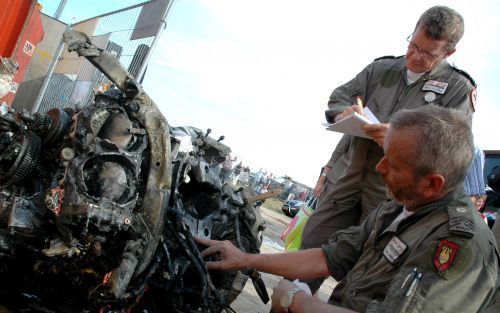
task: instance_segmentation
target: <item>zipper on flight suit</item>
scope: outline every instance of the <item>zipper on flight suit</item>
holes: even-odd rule
[[[350,293],[350,296],[354,297],[355,296],[361,293],[369,290],[380,286],[386,285],[392,280],[388,280],[386,281],[385,281],[369,285],[364,287],[358,288],[353,288]]]
[[[360,184],[362,184],[358,187],[361,188],[363,184],[364,186],[364,182],[366,174],[367,171],[366,166],[364,166],[362,171],[360,179]],[[367,160],[369,155],[370,155],[371,147],[371,143],[370,146],[369,145],[368,150],[366,154],[366,155]]]

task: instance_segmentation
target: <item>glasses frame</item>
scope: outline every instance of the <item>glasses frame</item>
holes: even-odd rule
[[[412,37],[415,34],[411,33],[406,39],[406,40],[409,44],[409,48],[417,52],[422,56],[429,61],[434,61],[440,57],[444,54],[448,52],[448,50],[445,50],[440,53],[441,54],[435,55],[434,55],[420,48],[418,45],[411,41]]]

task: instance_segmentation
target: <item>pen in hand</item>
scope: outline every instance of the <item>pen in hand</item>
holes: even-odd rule
[[[364,106],[363,103],[363,102],[360,96],[356,96],[356,100],[358,107],[359,105],[362,110]]]
[[[364,115],[362,111],[363,107],[363,103],[361,97],[356,95],[355,100],[356,98],[356,103],[358,106],[358,108],[353,105],[347,108],[342,112],[335,115],[333,120],[334,124],[345,118],[349,116],[353,115],[354,112],[357,112],[359,114]]]

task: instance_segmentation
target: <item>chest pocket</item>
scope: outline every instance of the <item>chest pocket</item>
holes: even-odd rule
[[[389,88],[379,85],[374,88],[371,99],[367,104],[367,105],[381,123],[387,123],[395,103],[402,88],[395,87]]]
[[[387,122],[390,113],[390,109],[398,96],[402,85],[401,71],[389,69],[384,71],[381,75],[369,88],[369,97],[366,104],[382,123]]]
[[[379,249],[385,252],[384,257],[389,263],[397,267],[404,263],[404,262],[410,254],[416,253],[416,249],[425,249],[422,247],[427,246],[424,242],[424,238],[428,238],[429,233],[438,226],[448,222],[448,215],[446,210],[440,210],[431,215],[425,217],[416,223],[412,223],[408,220],[401,222],[400,227],[405,229],[396,233],[391,231],[381,235],[377,243],[380,248]],[[412,219],[414,217],[408,217],[408,219]],[[426,228],[422,228],[424,224]]]

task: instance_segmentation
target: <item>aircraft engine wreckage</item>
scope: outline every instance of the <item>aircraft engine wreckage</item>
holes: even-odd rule
[[[229,305],[241,291],[249,276],[264,302],[268,295],[256,270],[229,272],[208,271],[193,236],[231,241],[248,252],[259,253],[264,225],[258,207],[260,198],[243,189],[234,190],[220,180],[219,165],[231,151],[228,147],[194,127],[171,127],[150,98],[112,55],[93,46],[83,33],[71,31],[63,34],[70,50],[85,57],[110,79],[116,87],[103,94],[96,95],[93,104],[81,109],[53,109],[46,113],[14,112],[3,106],[0,118],[0,289],[0,303],[13,311],[36,312],[219,312],[232,310]]]

